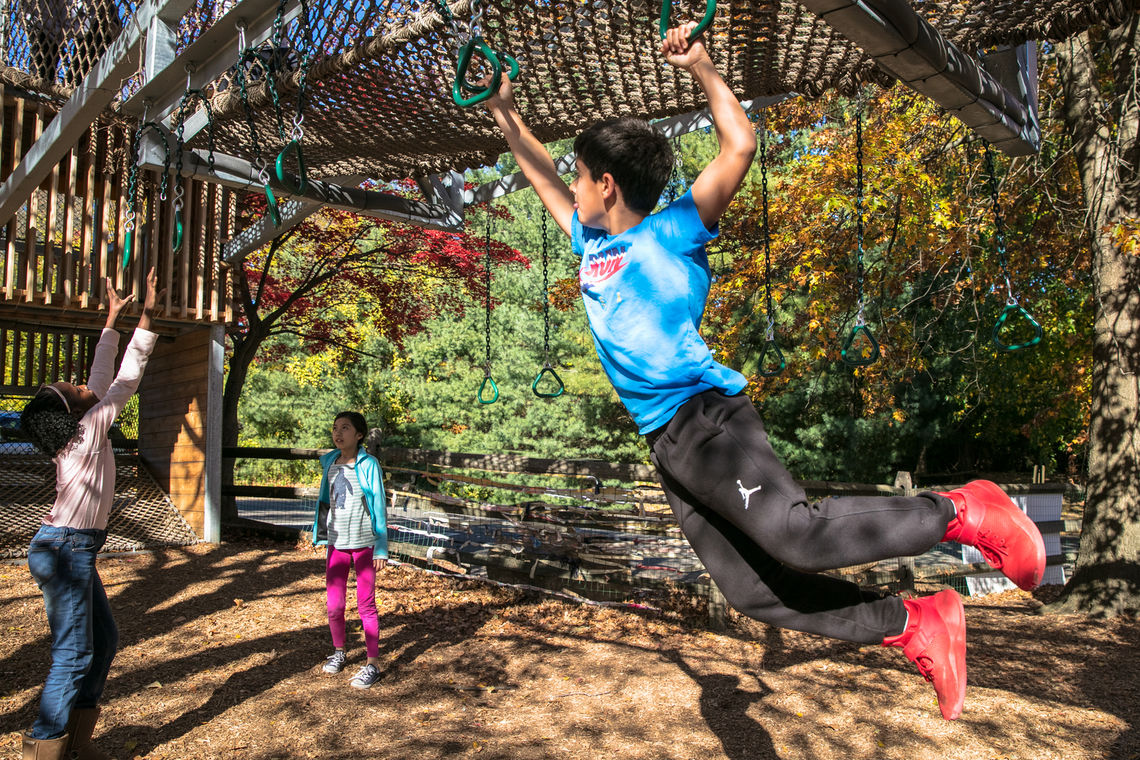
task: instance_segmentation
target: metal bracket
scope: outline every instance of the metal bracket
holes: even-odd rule
[[[139,90],[121,104],[120,112],[141,118],[149,104],[149,117],[151,121],[169,120],[179,105],[187,84],[187,66],[191,68],[189,82],[192,89],[202,89],[215,81],[235,65],[238,59],[239,25],[245,25],[247,44],[256,47],[271,38],[278,5],[277,0],[242,0],[217,21],[204,30],[200,36],[180,53],[175,55],[177,39],[162,40],[166,50],[154,53],[155,67],[151,67],[151,58],[148,54],[147,79]],[[206,126],[206,115],[200,112],[187,120],[183,137],[188,141]],[[290,0],[282,20],[287,24],[300,15],[300,0]]]

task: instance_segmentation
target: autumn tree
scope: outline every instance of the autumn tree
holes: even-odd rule
[[[335,346],[351,357],[363,335],[362,313],[372,328],[398,345],[439,313],[458,312],[483,296],[484,257],[487,251],[497,265],[528,263],[523,255],[505,245],[462,233],[450,233],[362,217],[334,209],[324,209],[245,259],[233,272],[237,312],[229,333],[232,346],[223,394],[223,446],[237,446],[239,434],[239,403],[250,369],[272,337],[290,336],[306,351]],[[255,196],[247,199],[246,215],[260,214],[265,201]],[[233,460],[224,460],[223,484],[233,483]],[[223,518],[236,517],[236,505],[230,499],[223,506]]]
[[[765,264],[761,184],[755,180],[738,198],[711,259],[720,272],[710,299],[709,330],[728,360],[751,377],[750,392],[773,423],[776,447],[800,476],[884,479],[898,469],[932,472],[995,466],[1014,469],[1079,451],[1087,406],[1087,288],[1081,263],[1087,259],[1072,167],[1056,150],[1057,130],[1048,135],[1046,155],[1013,161],[992,155],[1003,237],[999,238],[984,147],[960,122],[941,114],[931,103],[900,86],[851,99],[835,95],[816,103],[794,101],[772,110],[768,120],[769,255]],[[1046,339],[1032,349],[1004,353],[992,343],[992,330],[1009,296],[1011,292],[1044,328]],[[880,346],[880,359],[855,370],[840,362],[840,350],[853,335],[861,295],[867,330]],[[789,364],[783,373],[766,378],[774,353],[766,338],[770,294],[775,342]],[[1032,325],[1017,319],[1002,336],[1011,344]],[[863,255],[858,257],[858,207],[862,207]],[[860,147],[864,196],[856,199]],[[853,348],[867,343],[865,332],[858,333]]]

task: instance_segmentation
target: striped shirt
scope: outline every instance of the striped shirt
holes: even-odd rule
[[[375,539],[370,519],[356,472],[355,461],[347,464],[334,463],[330,467],[328,475],[330,487],[330,509],[328,515],[328,541],[330,545],[339,550],[359,549],[373,546]]]

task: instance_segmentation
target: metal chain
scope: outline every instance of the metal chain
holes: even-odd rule
[[[185,144],[184,133],[185,112],[191,97],[198,97],[204,106],[207,116],[207,133],[208,169],[212,174],[215,168],[215,153],[214,116],[211,104],[209,99],[202,90],[188,88],[184,95],[176,118],[178,123],[177,133],[178,143],[178,174],[181,175],[182,163],[181,154]]]
[[[131,233],[135,228],[138,165],[140,158],[142,126],[136,130],[131,152],[132,159],[128,177],[128,189],[127,194],[128,210],[125,221],[124,230]]]
[[[131,153],[132,160],[128,176],[128,184],[127,197],[128,210],[123,229],[128,232],[135,230],[137,188],[138,184],[138,169],[141,157],[141,147],[142,137],[146,130],[151,129],[158,135],[162,142],[164,151],[163,168],[160,187],[160,200],[165,201],[171,162],[170,148],[165,136],[159,126],[153,122],[143,121],[135,132]]]
[[[469,28],[469,32],[472,37],[478,36],[482,28],[482,21],[486,8],[476,0],[472,0],[471,4],[472,12],[472,16]]]
[[[268,184],[269,180],[267,165],[263,158],[252,109],[249,103],[245,65],[250,56],[257,57],[254,48],[246,47],[245,24],[239,26],[239,45],[240,51],[236,74],[239,87],[239,94],[244,113],[254,160],[254,166],[258,169],[260,181],[264,184]]]
[[[542,259],[543,293],[544,299],[543,306],[544,328],[544,355],[546,364],[549,364],[550,352],[549,338],[550,334],[550,320],[549,316],[550,302],[548,284],[548,213],[544,207],[542,214]]]
[[[308,71],[312,61],[311,40],[312,31],[308,16],[308,5],[306,0],[300,0],[301,15],[297,33],[297,48],[299,55],[300,78],[298,83],[297,106],[291,138],[299,142],[303,139],[304,101],[306,91]]]
[[[999,260],[1007,290],[1007,305],[1016,305],[1018,301],[1013,294],[1007,262],[1003,218],[999,198],[998,187],[993,156],[989,143],[985,141],[984,146],[986,167],[988,175],[993,216],[995,229],[994,234]]]
[[[490,205],[488,205],[485,241],[485,275],[484,279],[485,289],[485,369],[489,375],[491,364],[491,333],[490,329],[491,313],[491,238],[492,218]]]
[[[673,159],[666,196],[668,204],[676,201],[679,181],[679,165],[680,161],[679,144],[679,137],[675,136],[672,140],[672,155]]]
[[[761,124],[760,158],[761,176],[762,214],[762,223],[765,269],[765,290],[767,323],[766,334],[766,341],[774,341],[774,316],[772,304],[771,283],[769,208],[767,160],[767,140],[766,111]]]
[[[857,265],[858,311],[855,323],[857,327],[865,325],[863,284],[864,276],[864,231],[863,208],[864,192],[863,153],[862,115],[861,108],[856,110],[856,152],[857,176],[855,205],[856,215],[857,249]]]
[[[181,182],[183,166],[183,154],[185,147],[185,137],[184,132],[186,113],[190,99],[197,95],[205,106],[207,117],[208,160],[209,171],[213,173],[215,166],[213,120],[213,113],[209,100],[202,91],[191,88],[191,75],[194,69],[188,64],[186,68],[187,76],[186,87],[176,116],[177,128],[176,133],[177,139],[175,152],[176,156],[176,180],[174,206],[176,212],[182,210],[184,190]]]
[[[284,15],[288,0],[280,0],[273,24],[273,33],[271,37],[271,49],[265,72],[265,82],[270,93],[274,109],[279,137],[283,144],[288,141],[282,110],[280,106],[280,96],[277,88],[276,75],[281,66],[281,46],[284,29]]]
[[[447,25],[451,36],[458,41],[461,34],[458,24],[451,12],[447,4],[446,0],[436,0],[436,4],[442,17]]]

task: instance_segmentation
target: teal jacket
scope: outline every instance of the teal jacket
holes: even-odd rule
[[[386,499],[383,484],[383,475],[378,460],[370,454],[361,446],[358,450],[356,461],[356,474],[363,493],[365,506],[369,514],[375,539],[374,548],[374,557],[387,559],[388,555],[388,548],[386,518]],[[312,529],[313,541],[314,545],[328,545],[328,515],[330,508],[330,495],[329,472],[331,466],[340,454],[339,450],[333,449],[320,457],[322,477],[314,521]]]

